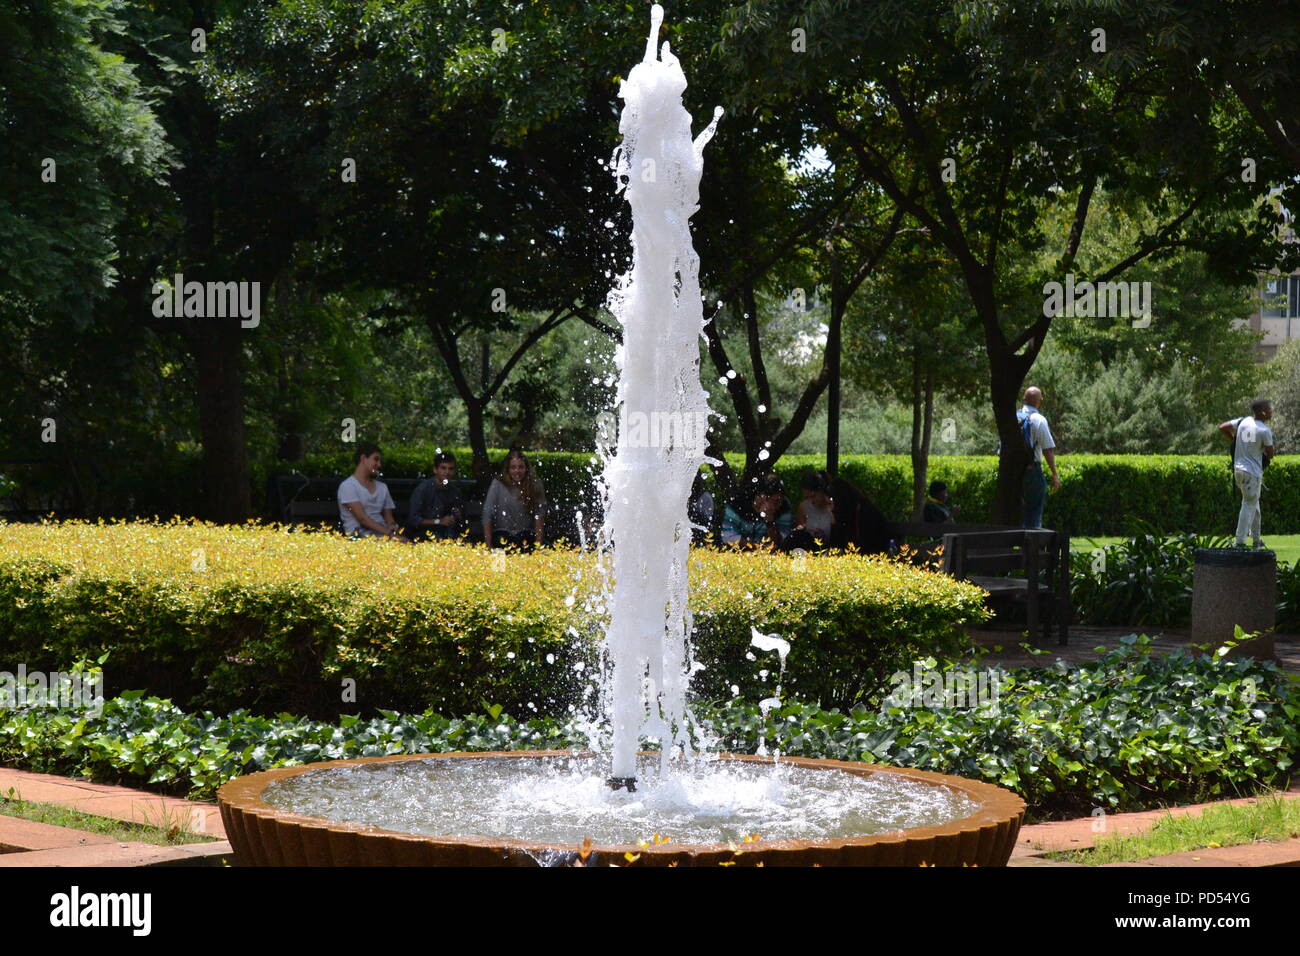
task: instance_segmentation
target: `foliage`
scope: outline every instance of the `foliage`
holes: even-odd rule
[[[1279,565],[1277,573],[1277,594],[1278,602],[1276,622],[1277,630],[1283,633],[1300,633],[1300,560],[1288,565]]]
[[[1071,581],[1071,603],[1080,620],[1092,625],[1186,625],[1190,620],[1195,552],[1197,548],[1221,548],[1231,546],[1232,536],[1202,536],[1183,534],[1163,537],[1150,531],[1105,548],[1101,555],[1075,553],[1072,558]]]
[[[53,670],[110,652],[109,689],[144,688],[188,705],[338,715],[354,700],[362,706],[464,712],[489,699],[516,713],[561,712],[587,694],[601,618],[597,559],[589,553],[555,549],[501,559],[485,549],[451,543],[410,546],[251,526],[131,523],[94,525],[77,523],[9,526],[0,550],[0,649],[6,658]],[[748,655],[752,628],[779,634],[793,644],[783,681],[788,692],[829,705],[850,705],[877,692],[892,672],[919,654],[958,650],[966,627],[988,619],[980,589],[882,559],[847,556],[795,560],[782,556],[700,550],[691,561],[695,657],[707,667],[694,680],[699,693],[716,696],[737,692],[756,700],[769,695],[776,675],[761,676]],[[355,696],[347,701],[347,679],[355,681]]]
[[[1274,420],[1269,423],[1275,434],[1277,454],[1293,454],[1300,450],[1300,339],[1287,343],[1279,349],[1276,355],[1264,368],[1264,374],[1267,382],[1265,395],[1272,400],[1274,409]]]
[[[1052,428],[1059,450],[1065,453],[1137,454],[1151,452],[1166,454],[1195,454],[1211,450],[1216,442],[1222,448],[1222,439],[1213,429],[1214,424],[1199,414],[1193,398],[1197,386],[1187,368],[1177,362],[1166,374],[1149,368],[1135,356],[1130,355],[1105,366],[1074,362],[1068,374],[1074,379],[1071,389],[1052,393]]]
[[[769,749],[799,756],[868,761],[955,774],[1008,786],[1024,796],[1036,816],[1085,813],[1097,806],[1118,812],[1247,793],[1259,788],[1284,786],[1300,743],[1300,695],[1275,665],[1255,661],[1151,655],[1149,638],[1132,637],[1120,648],[1083,667],[1024,668],[1001,673],[997,710],[900,708],[829,710],[789,700],[765,716],[754,703],[735,700],[696,707],[696,717],[723,749],[754,753],[761,733]],[[383,712],[368,720],[343,715],[335,725],[283,714],[264,718],[240,709],[225,716],[184,712],[170,702],[131,691],[107,700],[99,717],[29,708],[0,713],[0,763],[103,780],[136,780],[158,789],[208,798],[226,779],[270,768],[346,758],[427,752],[583,748],[589,744],[583,723],[572,718],[513,718],[497,705],[456,718]],[[961,665],[943,664],[944,676]]]
[[[1143,522],[1157,533],[1234,529],[1240,498],[1232,482],[1226,447],[1222,455],[1064,455],[1058,460],[1063,488],[1048,498],[1047,524],[1076,536],[1123,535],[1134,530],[1134,522]],[[903,520],[910,511],[911,462],[907,455],[851,455],[841,458],[840,474],[863,491],[890,520]],[[961,521],[979,524],[991,520],[997,461],[992,455],[934,455],[929,465],[929,478],[947,482],[953,502],[962,506]],[[533,455],[550,499],[574,507],[592,500],[593,455],[538,452]],[[1280,457],[1270,467],[1264,494],[1265,531],[1300,529],[1300,463]],[[384,445],[384,474],[394,477],[428,476],[436,445]],[[826,467],[822,455],[786,455],[771,469],[783,479],[788,495],[797,498],[803,472]],[[353,469],[347,445],[335,453],[311,456],[291,467],[304,475],[347,475]],[[287,473],[286,463],[266,463],[257,470],[258,475]],[[736,470],[743,466],[743,456],[727,455]],[[505,452],[493,449],[489,458],[497,464]],[[451,449],[460,457],[464,449]]]

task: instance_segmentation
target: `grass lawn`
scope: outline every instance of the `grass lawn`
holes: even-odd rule
[[[217,837],[190,832],[187,828],[189,820],[163,818],[155,821],[155,825],[127,822],[83,812],[52,804],[25,801],[13,795],[14,791],[10,790],[8,796],[0,796],[0,816],[6,816],[108,836],[122,842],[140,842],[162,846],[168,846],[215,841]]]
[[[1277,842],[1300,836],[1300,801],[1274,796],[1246,805],[1225,804],[1208,807],[1199,815],[1165,816],[1146,834],[1102,836],[1097,839],[1094,848],[1047,854],[1050,858],[1091,865],[1140,860],[1157,856],[1209,848],[1242,845],[1260,841]]]
[[[1269,549],[1275,551],[1279,562],[1295,563],[1300,560],[1300,534],[1286,535],[1265,534],[1264,540]],[[1077,552],[1088,553],[1099,547],[1104,547],[1123,541],[1124,537],[1097,537],[1095,538],[1071,538],[1071,550]]]

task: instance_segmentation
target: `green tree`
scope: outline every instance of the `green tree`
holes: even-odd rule
[[[861,170],[953,256],[982,327],[989,372],[989,396],[1001,443],[995,517],[1010,522],[1018,512],[1021,477],[1028,457],[1014,418],[1022,384],[1052,325],[1041,290],[1046,280],[1074,272],[1081,242],[1095,220],[1091,202],[1101,186],[1144,198],[1157,217],[1158,228],[1115,251],[1104,266],[1079,278],[1101,283],[1119,278],[1140,261],[1169,248],[1198,248],[1213,254],[1220,269],[1243,278],[1258,264],[1276,258],[1276,225],[1265,208],[1249,228],[1215,229],[1220,211],[1254,206],[1260,193],[1239,181],[1241,140],[1214,125],[1225,106],[1215,102],[1196,128],[1165,123],[1173,91],[1149,88],[1141,80],[1154,55],[1143,33],[1112,29],[1103,50],[1092,31],[1116,26],[1116,13],[1107,9],[1063,7],[1046,1],[1007,8],[992,4],[889,2],[871,4],[754,0],[737,8],[725,42],[754,87],[784,102],[788,109],[808,108],[823,133],[845,144]],[[1059,206],[1072,209],[1068,234],[1052,268],[1034,277],[1019,273],[1013,263],[1038,245],[1043,227]],[[796,25],[808,33],[808,55],[791,54],[788,30]]]

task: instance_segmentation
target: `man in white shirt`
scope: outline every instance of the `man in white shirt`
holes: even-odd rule
[[[1025,445],[1034,457],[1025,472],[1023,484],[1023,526],[1028,529],[1041,529],[1047,489],[1042,464],[1045,459],[1051,471],[1053,492],[1059,491],[1060,484],[1055,455],[1055,444],[1046,418],[1038,410],[1044,398],[1040,388],[1030,386],[1024,393],[1024,405],[1017,415]]]
[[[1219,431],[1234,443],[1233,454],[1234,479],[1243,497],[1235,537],[1235,546],[1245,548],[1247,534],[1251,535],[1254,547],[1262,548],[1260,498],[1262,487],[1263,470],[1274,456],[1274,442],[1271,428],[1265,423],[1271,419],[1271,402],[1261,398],[1253,401],[1251,405],[1252,415],[1220,424]]]
[[[374,478],[381,466],[382,460],[379,446],[369,443],[362,443],[357,447],[355,473],[340,484],[338,494],[340,517],[345,533],[352,537],[363,536],[392,537],[397,535],[398,529],[394,516],[395,504],[386,485]]]

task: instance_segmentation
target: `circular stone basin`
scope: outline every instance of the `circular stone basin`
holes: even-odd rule
[[[603,783],[604,762],[591,755],[557,751],[390,756],[323,763],[267,771],[230,781],[217,792],[223,820],[238,865],[339,866],[362,865],[718,865],[1006,865],[1026,807],[1018,796],[993,785],[929,772],[838,761],[729,755],[693,765],[677,778],[658,779],[658,754],[643,754],[636,794],[609,790]]]

